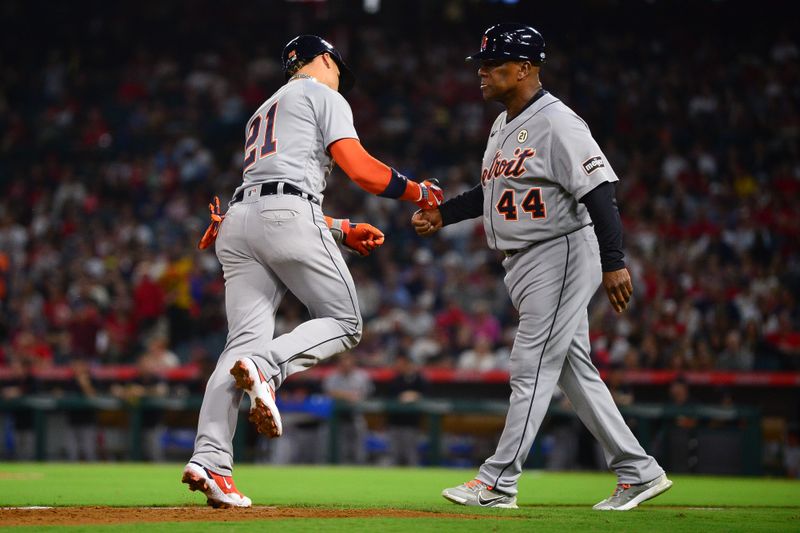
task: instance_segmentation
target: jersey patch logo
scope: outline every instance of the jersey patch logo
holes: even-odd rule
[[[599,168],[606,167],[601,156],[594,156],[582,163],[582,166],[587,175],[591,174]]]
[[[517,139],[519,143],[522,143],[526,141],[528,137],[528,133],[526,129],[521,129],[518,134]]]

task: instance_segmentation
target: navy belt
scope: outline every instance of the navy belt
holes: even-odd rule
[[[313,196],[288,183],[282,182],[268,182],[261,185],[260,196],[274,195],[279,194],[286,194],[298,196],[308,200],[317,205],[320,205],[319,200]],[[244,190],[240,190],[233,198],[232,203],[241,202],[244,196]],[[282,185],[282,191],[279,191],[279,186]]]

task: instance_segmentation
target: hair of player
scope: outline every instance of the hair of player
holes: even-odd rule
[[[298,60],[291,68],[287,70],[287,74],[289,77],[293,76],[302,68],[311,62],[314,58],[304,60]]]

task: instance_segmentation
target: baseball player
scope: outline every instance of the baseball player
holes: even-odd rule
[[[218,201],[211,205],[212,221],[199,246],[208,247],[216,240],[216,254],[221,263],[226,284],[226,311],[229,330],[226,346],[208,382],[200,413],[194,452],[181,477],[191,490],[201,490],[214,507],[249,507],[252,501],[237,490],[232,480],[232,444],[242,392],[248,393],[251,402],[250,419],[261,434],[275,438],[282,434],[281,418],[275,403],[275,392],[287,377],[337,353],[353,348],[361,338],[362,322],[353,281],[335,239],[364,255],[383,243],[383,235],[373,226],[325,217],[321,208],[327,176],[336,162],[361,188],[380,196],[411,201],[423,210],[439,206],[443,198],[441,189],[431,182],[416,183],[370,156],[359,143],[349,105],[342,95],[354,84],[353,75],[336,49],[320,37],[305,34],[292,39],[283,49],[282,64],[288,81],[251,116],[245,130],[243,182],[235,191],[226,215],[220,213]],[[273,339],[275,312],[288,289],[308,308],[311,319],[290,332]]]
[[[600,281],[617,313],[625,309],[632,293],[631,279],[623,261],[621,224],[614,197],[617,177],[584,121],[558,99],[543,89],[538,74],[545,57],[544,40],[534,28],[518,24],[498,24],[485,31],[479,52],[467,58],[481,62],[478,71],[483,99],[501,102],[505,107],[492,126],[484,156],[480,185],[430,211],[418,211],[411,219],[418,234],[430,235],[444,226],[482,215],[489,247],[504,252],[505,281],[512,303],[519,312],[520,322],[510,358],[510,406],[496,452],[484,462],[474,480],[442,492],[445,498],[461,505],[516,508],[517,484],[523,465],[545,415],[556,385],[565,392],[583,423],[602,444],[609,467],[616,473],[619,480],[613,495],[593,507],[599,510],[628,510],[668,489],[672,484],[655,460],[646,454],[622,418],[598,372],[591,362],[587,306]]]

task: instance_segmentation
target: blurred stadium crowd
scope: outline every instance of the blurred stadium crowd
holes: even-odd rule
[[[240,182],[245,121],[255,108],[284,82],[278,61],[282,44],[296,32],[322,32],[340,48],[359,79],[349,98],[362,142],[369,151],[417,179],[438,177],[449,197],[477,184],[487,131],[499,109],[481,101],[475,68],[462,59],[478,46],[485,22],[457,3],[445,3],[421,24],[401,24],[409,14],[358,15],[359,24],[323,23],[324,5],[286,5],[285,17],[253,17],[249,7],[204,5],[205,14],[184,13],[175,5],[86,12],[86,8],[54,12],[49,46],[17,53],[6,35],[0,65],[0,366],[59,365],[78,359],[104,364],[141,364],[163,369],[217,357],[225,339],[224,284],[215,254],[194,248],[206,224],[206,205],[215,193],[225,201]],[[800,370],[800,256],[797,200],[800,195],[800,47],[789,33],[730,34],[710,27],[700,40],[687,38],[692,26],[658,35],[633,27],[603,35],[553,31],[541,26],[550,51],[542,75],[544,86],[576,110],[588,123],[621,178],[617,193],[626,233],[627,258],[636,290],[632,310],[617,318],[603,298],[597,298],[592,313],[593,356],[598,367],[716,370]],[[401,352],[423,365],[480,369],[504,368],[517,321],[503,286],[499,257],[486,248],[480,220],[451,227],[432,240],[413,235],[408,205],[367,195],[336,170],[330,178],[323,207],[328,215],[368,221],[385,231],[388,243],[367,259],[348,255],[366,324],[364,339],[354,353],[361,366],[389,366]],[[278,335],[304,320],[304,308],[288,297],[279,315]],[[31,7],[12,1],[2,8],[15,17]]]

